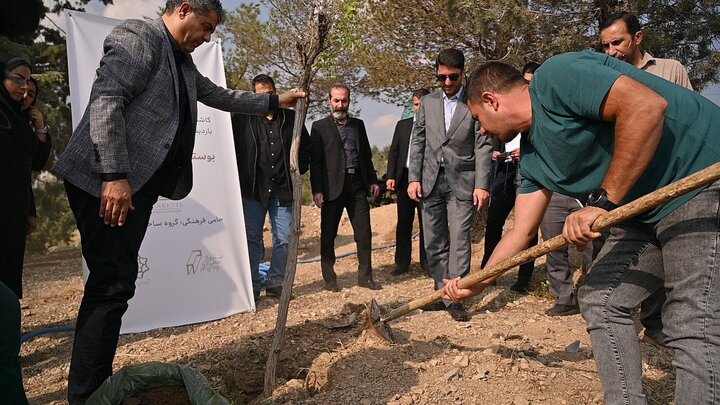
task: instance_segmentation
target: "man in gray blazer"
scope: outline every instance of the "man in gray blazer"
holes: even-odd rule
[[[134,292],[138,269],[137,258],[153,206],[159,196],[175,199],[185,198],[192,186],[192,153],[197,116],[197,102],[228,111],[265,115],[271,109],[290,106],[305,93],[297,89],[279,96],[227,90],[217,86],[197,71],[190,54],[199,45],[210,40],[216,26],[225,17],[219,0],[168,0],[163,16],[155,21],[127,20],[115,27],[104,41],[104,52],[91,93],[88,106],[67,147],[54,169],[65,181],[66,192],[80,232],[83,255],[90,271],[78,315],[69,377],[68,398],[71,405],[82,404],[111,373],[122,317]]]
[[[437,78],[441,85],[441,90],[424,96],[413,128],[410,155],[408,195],[414,200],[421,201],[426,254],[435,289],[443,289],[443,280],[466,276],[470,272],[471,256],[471,228],[473,209],[479,209],[488,202],[489,196],[492,146],[488,138],[480,134],[478,125],[472,118],[467,106],[463,82],[465,60],[462,52],[456,49],[444,49],[438,55],[436,62]],[[469,317],[462,304],[443,301],[424,308],[428,310],[447,310],[456,321],[468,321]]]

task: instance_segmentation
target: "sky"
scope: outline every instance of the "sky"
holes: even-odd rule
[[[382,103],[366,98],[361,98],[355,101],[361,112],[358,118],[365,122],[370,143],[381,148],[390,145],[396,122],[400,119],[404,108],[390,104]],[[165,0],[115,0],[116,5],[104,6],[97,0],[92,0],[86,8],[87,12],[113,18],[122,19],[148,17],[156,17],[160,7],[164,7]],[[704,90],[702,94],[720,106],[720,85],[713,85]],[[251,2],[246,0],[222,0],[223,7],[227,10],[233,10],[241,4]],[[64,30],[66,25],[63,16],[53,16],[53,21]],[[44,0],[47,5],[52,0]]]

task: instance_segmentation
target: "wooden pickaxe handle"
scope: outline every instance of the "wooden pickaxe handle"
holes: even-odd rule
[[[641,213],[665,203],[696,189],[710,184],[720,179],[720,162],[659,189],[598,217],[592,227],[592,231],[599,231],[629,219]],[[568,244],[561,234],[535,246],[520,252],[490,267],[461,279],[457,285],[461,288],[467,288],[488,279],[496,277],[515,267],[535,259],[550,252],[560,249]],[[398,318],[442,299],[442,290],[438,290],[432,293],[409,302],[393,310],[385,316],[381,318],[380,322],[388,322]]]

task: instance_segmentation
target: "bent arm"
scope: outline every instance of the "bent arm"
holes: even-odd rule
[[[490,190],[491,185],[490,184],[492,169],[492,160],[493,146],[488,136],[481,134],[479,122],[475,122],[475,181],[474,188],[479,189]]]
[[[95,148],[100,173],[126,173],[130,171],[130,165],[127,148],[127,137],[124,111],[132,99],[144,90],[152,73],[161,59],[162,39],[147,23],[135,20],[128,20],[114,28],[104,41],[104,53],[97,71],[97,76],[92,88],[88,111],[90,120],[90,137]]]
[[[411,146],[410,148],[408,182],[422,182],[422,176],[424,157],[424,152],[426,144],[425,114],[424,101],[418,111],[417,116],[412,128],[410,140]]]
[[[666,109],[668,105],[666,100],[661,96],[642,84],[626,76],[620,76],[615,82],[608,93],[600,111],[601,118],[606,121],[615,122],[615,135],[613,155],[610,165],[601,186],[607,191],[608,199],[619,205],[645,171],[650,163],[661,140]]]
[[[515,206],[515,220],[513,228],[505,234],[494,250],[485,267],[489,267],[499,262],[508,258],[521,251],[526,249],[533,238],[537,236],[537,232],[553,192],[546,189],[542,189],[531,193],[523,194],[519,194],[516,199]]]

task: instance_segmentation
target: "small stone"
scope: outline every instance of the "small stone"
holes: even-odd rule
[[[565,351],[568,353],[578,353],[580,350],[580,341],[578,340],[576,340],[565,348]]]
[[[447,372],[443,375],[443,379],[447,381],[451,381],[459,378],[460,370],[459,368],[454,368]]]
[[[457,356],[454,361],[453,364],[460,367],[464,368],[469,366],[470,362],[468,356]]]

